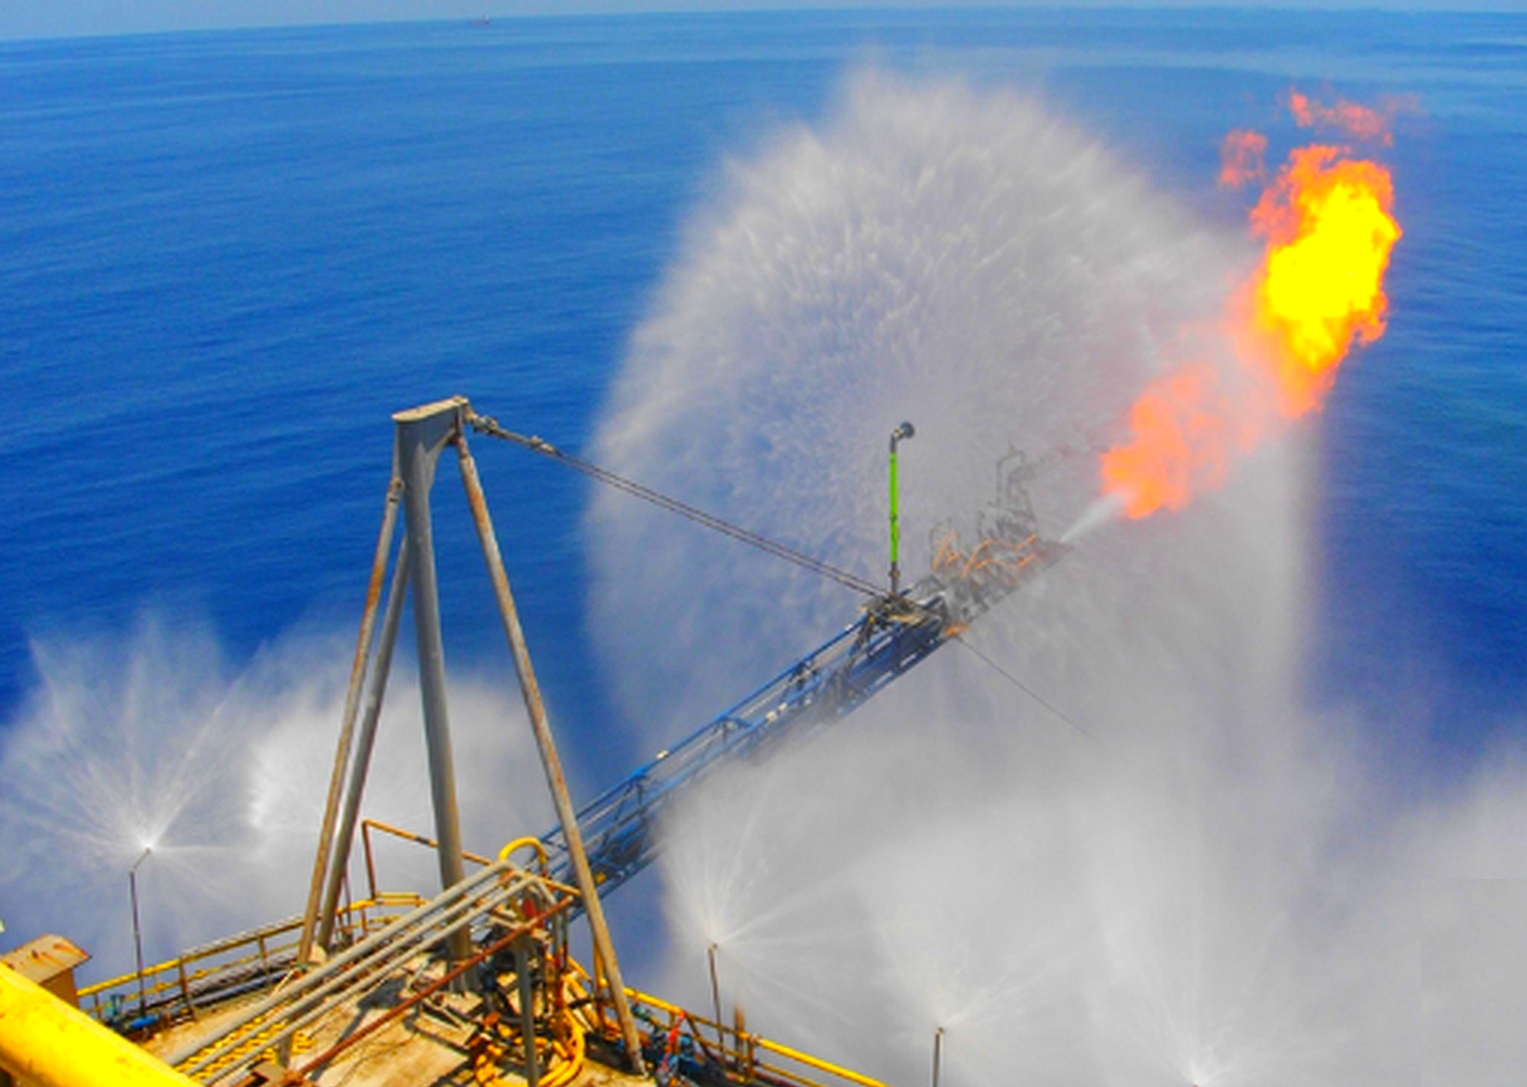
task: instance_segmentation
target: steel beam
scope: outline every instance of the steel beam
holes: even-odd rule
[[[368,677],[368,688],[338,832],[336,836],[324,893],[316,943],[326,951],[330,949],[342,882],[347,869],[374,746],[380,713],[394,655],[408,581],[408,548],[405,540],[400,550],[389,589],[377,653]]]
[[[457,397],[394,414],[396,434],[394,475],[403,480],[403,502],[425,731],[442,887],[449,888],[465,878],[447,707],[445,665],[429,499],[439,453],[460,431],[467,400]],[[452,960],[462,960],[470,954],[470,939],[465,928],[451,935],[449,947]]]
[[[638,1075],[645,1075],[641,1046],[598,893],[598,887],[590,867],[521,624],[478,474],[462,431],[454,437],[468,501],[487,565],[527,710],[589,923],[596,957],[609,980],[612,999],[630,1063]]]
[[[371,650],[375,618],[395,529],[397,508],[402,488],[401,480],[395,476],[389,485],[348,686],[340,730],[299,943],[297,963],[300,969],[310,962],[321,900],[321,892],[330,864],[330,856],[360,698]]]

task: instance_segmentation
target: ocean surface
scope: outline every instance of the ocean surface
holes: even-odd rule
[[[1403,101],[1389,163],[1404,237],[1393,255],[1389,333],[1349,363],[1318,421],[1318,483],[1309,534],[1319,591],[1308,647],[1310,702],[1355,707],[1377,730],[1399,705],[1415,728],[1416,771],[1473,764],[1527,728],[1527,35],[1527,16],[1402,13],[872,11],[845,13],[549,18],[27,42],[0,44],[0,403],[0,730],[20,718],[39,686],[32,645],[131,641],[143,615],[196,618],[235,667],[298,630],[347,638],[357,622],[390,465],[392,411],[459,392],[507,424],[578,451],[590,440],[631,335],[731,156],[750,153],[780,127],[819,120],[848,74],[863,65],[1032,93],[1171,197],[1217,223],[1235,224],[1245,209],[1214,189],[1221,137],[1232,128],[1270,125],[1290,87],[1366,102]],[[561,468],[481,439],[474,444],[538,666],[582,790],[612,781],[643,754],[610,689],[587,618],[586,482]],[[455,487],[437,503],[450,662],[503,673],[502,637]]]
[[[0,721],[11,718],[33,682],[29,638],[127,630],[143,609],[192,607],[213,623],[235,661],[298,624],[353,624],[388,470],[390,411],[460,391],[486,410],[577,450],[591,433],[605,389],[689,215],[732,155],[752,149],[774,126],[817,118],[848,70],[865,63],[1032,91],[1179,198],[1237,215],[1211,193],[1219,140],[1228,129],[1266,122],[1291,84],[1368,101],[1403,95],[1414,103],[1390,156],[1404,238],[1393,259],[1390,333],[1344,373],[1321,422],[1322,496],[1315,535],[1323,586],[1314,690],[1323,697],[1403,695],[1424,671],[1439,745],[1474,753],[1527,703],[1527,241],[1527,18],[1509,15],[1054,12],[1005,11],[536,19],[28,42],[0,45],[0,396],[12,414],[0,437]],[[507,448],[480,452],[520,595],[553,694],[577,731],[609,727],[583,628],[582,481]],[[470,659],[498,649],[466,556],[444,545],[454,650]]]

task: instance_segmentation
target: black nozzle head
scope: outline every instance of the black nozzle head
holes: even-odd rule
[[[892,432],[891,439],[893,443],[898,441],[912,438],[915,434],[915,429],[913,425],[910,421],[905,421]]]

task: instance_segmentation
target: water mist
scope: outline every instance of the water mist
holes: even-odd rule
[[[912,418],[919,432],[903,463],[904,568],[926,566],[920,533],[989,499],[993,465],[1011,443],[1052,458],[1033,495],[1048,533],[1071,535],[1078,551],[966,636],[1064,715],[1063,719],[958,645],[951,645],[814,744],[721,775],[668,819],[664,867],[674,948],[666,985],[696,1008],[710,1004],[706,952],[714,945],[721,1000],[746,1005],[751,1025],[898,1083],[926,1081],[935,1031],[941,1030],[942,1083],[1257,1084],[1438,1083],[1445,1074],[1502,1083],[1527,1062],[1518,978],[1527,961],[1520,858],[1508,846],[1527,830],[1523,776],[1496,773],[1418,811],[1395,796],[1357,755],[1376,751],[1340,721],[1314,719],[1298,698],[1307,599],[1302,536],[1307,427],[1242,462],[1225,488],[1181,514],[1119,524],[1098,504],[1095,449],[1188,330],[1218,310],[1249,254],[1150,189],[1093,140],[1015,96],[871,73],[853,77],[821,123],[782,130],[730,165],[716,201],[698,214],[632,349],[601,430],[599,456],[609,466],[871,577],[883,577],[883,446],[891,425]],[[626,703],[665,741],[844,622],[856,603],[841,590],[601,495],[590,512],[596,576],[591,601]],[[1451,841],[1472,827],[1470,883],[1444,877]],[[632,615],[664,638],[633,639]]]
[[[0,913],[11,934],[63,933],[93,954],[88,981],[133,969],[127,872],[147,843],[153,848],[138,870],[146,957],[155,963],[199,942],[297,914],[303,906],[344,697],[349,658],[346,639],[293,632],[236,668],[218,652],[216,634],[199,621],[148,614],[126,635],[56,637],[32,645],[38,684],[0,739],[0,773],[8,784],[1,800]],[[451,685],[452,721],[464,835],[468,848],[487,853],[528,829],[551,826],[551,809],[518,696],[463,677]],[[363,814],[422,832],[432,831],[418,690],[404,661],[393,669]],[[390,889],[428,889],[439,881],[433,853],[385,840],[378,847],[380,876]]]

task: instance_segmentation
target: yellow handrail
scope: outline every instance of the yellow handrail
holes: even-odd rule
[[[669,1017],[670,1026],[682,1016],[692,1024],[706,1027],[716,1032],[718,1040],[730,1035],[734,1041],[734,1049],[740,1043],[766,1051],[860,1087],[887,1087],[882,1082],[754,1034],[744,1032],[704,1018],[659,998],[629,988],[625,991],[633,1003],[663,1012]],[[766,1066],[776,1075],[807,1087],[820,1087],[804,1076],[776,1066]]]
[[[191,949],[173,959],[144,968],[146,1002],[152,1007],[166,994],[178,991],[178,998],[170,1001],[180,1014],[195,1014],[195,989],[207,979],[246,970],[265,976],[295,952],[302,918],[295,917]],[[422,904],[424,900],[415,893],[388,893],[349,904],[342,911],[351,933],[367,934],[381,921]],[[138,974],[134,972],[95,983],[78,990],[82,1006],[93,1019],[105,1020],[108,1005],[103,996],[119,989],[129,1007],[136,1002]],[[218,960],[197,970],[193,964]]]

